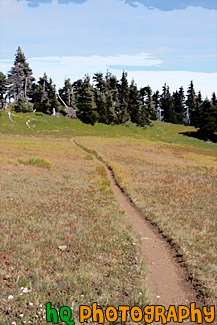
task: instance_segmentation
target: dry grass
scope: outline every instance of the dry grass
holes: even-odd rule
[[[190,272],[194,278],[199,280],[205,292],[211,299],[215,299],[217,290],[216,282],[217,248],[217,230],[216,226],[217,206],[217,167],[216,150],[200,148],[188,145],[163,143],[155,140],[124,138],[119,139],[92,137],[78,137],[76,141],[97,152],[113,169],[119,182],[133,200],[153,222],[157,223],[166,235],[176,243],[180,253],[184,255],[184,259]]]
[[[45,324],[45,303],[49,301],[58,308],[63,305],[67,305],[73,308],[73,318],[76,322],[78,315],[79,304],[91,304],[96,301],[102,306],[124,304],[147,304],[147,290],[145,286],[145,277],[144,268],[134,242],[138,242],[128,225],[124,222],[125,216],[118,208],[103,166],[92,157],[73,145],[68,139],[41,138],[13,135],[0,135],[0,164],[1,184],[0,207],[1,226],[0,241],[0,275],[1,281],[0,324],[11,324],[12,320],[19,324]],[[50,161],[50,168],[41,168],[37,165],[29,163],[25,164],[18,163],[18,159],[29,162],[33,157],[40,157],[41,161]],[[60,246],[67,246],[64,251]]]

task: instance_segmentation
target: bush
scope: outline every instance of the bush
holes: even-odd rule
[[[27,160],[19,159],[18,158],[18,162],[25,165],[35,165],[39,167],[48,168],[52,167],[51,166],[51,162],[46,159],[42,158],[32,158]]]
[[[20,97],[15,105],[15,111],[19,113],[20,112],[25,113],[34,111],[33,110],[33,104],[29,102],[28,101],[26,98],[22,97]]]

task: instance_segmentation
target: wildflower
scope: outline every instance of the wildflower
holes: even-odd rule
[[[13,295],[9,295],[8,297],[8,301],[9,300],[13,299]]]
[[[19,294],[22,295],[24,293],[25,294],[31,291],[32,290],[25,287],[21,287],[21,291],[23,291]]]

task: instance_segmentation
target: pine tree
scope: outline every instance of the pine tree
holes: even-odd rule
[[[122,77],[119,84],[119,110],[117,118],[119,124],[120,123],[124,123],[130,119],[130,115],[128,111],[128,107],[129,91],[128,83],[127,78],[127,73],[123,72],[122,75]]]
[[[0,109],[3,109],[4,107],[4,106],[6,99],[7,85],[8,85],[6,77],[1,71],[0,73]]]
[[[138,119],[139,108],[140,102],[140,94],[137,88],[137,86],[134,82],[134,80],[132,80],[132,81],[129,88],[129,96],[128,107],[128,111],[130,115],[131,122],[133,123],[137,123]]]
[[[178,124],[184,123],[185,111],[185,100],[184,91],[183,87],[180,87],[179,91],[175,91],[173,94],[172,98],[174,107],[175,117],[173,123],[180,123]]]
[[[217,104],[217,98],[215,92],[213,92],[211,101],[213,106],[216,106]]]
[[[93,88],[90,83],[90,79],[89,76],[85,76],[84,80],[79,80],[77,84],[73,86],[76,86],[76,99],[77,115],[79,119],[81,119],[82,122],[93,125],[97,122],[98,118],[98,114],[96,110],[96,105],[94,99],[94,95]]]
[[[107,71],[105,78],[106,85],[107,99],[107,109],[109,117],[109,123],[116,123],[118,122],[118,118],[120,115],[120,111],[119,92],[119,86],[117,78],[109,72]]]
[[[65,102],[68,107],[73,107],[73,97],[74,97],[73,93],[73,89],[72,84],[69,78],[67,79],[66,79],[64,83],[64,87],[60,89],[59,90],[59,94],[64,102]]]
[[[20,47],[18,47],[17,53],[15,57],[14,65],[11,69],[8,74],[8,79],[10,84],[9,89],[9,96],[15,100],[15,102],[21,97],[27,98],[30,92],[34,79],[32,76],[32,71],[29,67],[29,65],[26,61],[26,59],[24,53],[22,52]]]
[[[161,106],[162,111],[163,109],[163,121],[173,123],[177,123],[175,111],[174,106],[174,102],[169,90],[169,86],[168,86],[165,84],[164,83],[163,90],[160,100]]]
[[[200,117],[199,118],[200,109],[202,105],[203,101],[202,100],[202,96],[200,91],[199,90],[198,95],[195,95],[195,107],[191,114],[191,121],[194,121],[192,122],[196,127],[197,122]]]
[[[196,127],[199,128],[198,132],[201,137],[206,140],[211,139],[216,131],[217,131],[217,105],[212,105],[212,103],[206,98],[201,105],[199,109],[199,111],[195,124]]]
[[[98,113],[98,122],[102,123],[109,124],[108,108],[107,97],[108,93],[107,95],[106,83],[103,77],[103,74],[101,73],[95,73],[93,79],[95,83],[94,96],[95,97],[96,109]]]
[[[52,114],[54,108],[56,112],[60,112],[64,111],[63,107],[60,103],[57,98],[55,85],[53,85],[51,77],[49,80],[45,72],[43,76],[44,77],[40,77],[37,85],[33,84],[31,95],[32,99],[32,101],[34,104],[34,108],[38,111],[42,112],[46,114]]]
[[[155,114],[156,114],[158,119],[161,121],[161,112],[160,101],[160,97],[158,89],[156,92],[154,92],[152,97],[154,106]]]
[[[150,86],[146,86],[140,90],[140,92],[143,98],[143,102],[146,108],[146,110],[151,120],[155,120],[157,119],[157,115],[155,111],[155,104],[153,100],[152,99],[152,90]]]
[[[187,98],[186,102],[187,110],[187,119],[189,124],[191,125],[195,125],[194,116],[194,112],[196,108],[196,96],[194,88],[193,81],[191,81],[189,87],[187,91]]]

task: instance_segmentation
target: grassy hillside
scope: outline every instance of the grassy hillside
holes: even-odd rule
[[[112,137],[116,138],[123,137],[131,137],[139,139],[143,139],[143,138],[151,140],[155,142],[163,142],[190,146],[207,149],[217,149],[217,144],[209,143],[208,144],[201,140],[194,138],[182,135],[182,133],[189,132],[196,132],[196,128],[182,125],[176,125],[157,121],[153,122],[153,127],[148,127],[145,129],[136,126],[130,123],[125,124],[124,126],[120,125],[113,125],[97,124],[93,126],[82,123],[80,120],[76,120],[69,118],[61,117],[57,118],[40,113],[37,115],[33,113],[19,114],[13,113],[15,116],[12,116],[13,122],[10,121],[6,112],[4,111],[0,117],[0,132],[6,134],[13,134],[34,135],[38,136],[51,135],[57,137],[93,136],[108,137]],[[30,120],[30,128],[29,130],[25,122]]]

